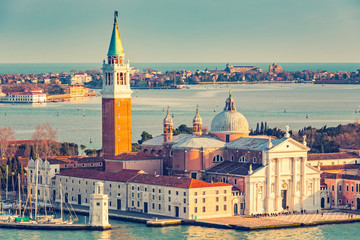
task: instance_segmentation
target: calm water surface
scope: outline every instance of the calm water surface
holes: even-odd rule
[[[354,111],[359,110],[360,100],[360,85],[331,85],[289,84],[259,84],[253,85],[193,86],[189,89],[179,90],[134,90],[132,101],[133,142],[140,138],[141,131],[145,130],[154,135],[161,134],[163,120],[166,107],[170,106],[171,111],[174,115],[174,127],[184,123],[191,126],[197,104],[200,106],[200,112],[205,126],[210,126],[212,118],[221,111],[230,88],[238,109],[248,120],[251,128],[255,128],[257,122],[267,121],[270,127],[290,125],[292,129],[298,129],[308,126],[321,127],[326,124],[332,126],[358,121],[360,114]],[[0,239],[152,239],[304,239],[357,239],[360,224],[330,225],[310,228],[247,232],[206,228],[194,226],[181,226],[162,228],[149,228],[142,224],[117,221],[110,221],[114,228],[110,231],[104,232],[91,232],[73,231],[69,232],[16,230],[0,229]],[[26,139],[30,138],[37,124],[41,124],[47,121],[58,130],[58,141],[70,141],[85,145],[89,148],[101,148],[101,96],[81,99],[67,103],[27,104],[0,104],[0,127],[11,126],[16,132],[16,139]],[[91,137],[94,143],[88,142]]]
[[[196,226],[179,226],[160,228],[152,228],[142,224],[121,221],[109,220],[112,225],[112,230],[103,232],[93,231],[40,231],[24,230],[0,229],[1,239],[25,239],[29,240],[46,239],[86,239],[90,240],[95,239],[125,239],[129,240],[134,239],[217,239],[247,239],[251,240],[272,239],[294,239],[311,240],[334,239],[342,240],[343,239],[357,239],[358,232],[360,228],[360,223],[321,226],[317,227],[293,229],[254,231],[250,232],[233,230],[227,230],[211,228],[207,228]],[[80,223],[84,221],[82,216],[80,216]]]
[[[176,90],[134,90],[132,97],[132,129],[133,143],[138,140],[142,131],[147,131],[154,136],[161,134],[162,130],[162,122],[165,115],[167,106],[170,106],[170,110],[174,117],[174,127],[184,124],[191,126],[197,104],[199,106],[201,115],[203,119],[203,125],[210,128],[213,117],[223,109],[229,91],[230,89],[235,100],[237,111],[241,112],[248,120],[251,128],[255,128],[257,122],[266,121],[270,127],[279,127],[283,128],[288,125],[293,129],[300,129],[307,126],[321,127],[325,125],[330,126],[336,126],[342,124],[352,123],[360,119],[360,85],[330,85],[294,84],[247,84],[249,85],[195,86],[190,86],[190,89]],[[64,103],[30,104],[0,104],[0,127],[11,126],[16,132],[16,139],[30,139],[37,124],[48,122],[57,129],[59,141],[68,141],[83,144],[89,148],[101,148],[101,96],[84,99],[80,99]]]

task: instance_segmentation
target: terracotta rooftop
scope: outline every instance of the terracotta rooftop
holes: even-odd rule
[[[345,165],[326,165],[320,166],[321,170],[337,170],[341,171],[339,170],[354,169],[360,169],[360,165],[358,164],[347,164]]]
[[[135,177],[128,182],[136,183],[140,183],[154,185],[158,185],[171,187],[184,188],[203,188],[207,187],[226,186],[231,186],[230,184],[222,183],[209,183],[194,179],[190,178],[182,177],[171,176],[157,175],[144,174],[140,174]]]
[[[325,173],[327,174],[323,176],[323,178],[332,179],[338,179],[355,180],[360,180],[360,176],[347,174],[341,174],[329,173]]]
[[[100,171],[89,169],[78,169],[74,168],[76,169],[67,169],[61,170],[61,172],[57,175],[64,176],[93,179],[105,181],[124,182],[126,182],[138,175],[143,175],[144,172],[143,172],[139,170],[133,170],[125,169],[127,170],[122,170],[116,173],[104,171]]]
[[[104,161],[103,158],[99,157],[95,157],[79,156],[53,156],[55,157],[51,157],[47,158],[47,161],[51,164],[61,164],[78,163],[87,163],[102,162]]]
[[[347,152],[339,152],[335,153],[319,153],[321,154],[315,153],[308,154],[308,161],[326,160],[344,159],[349,159],[358,158],[355,154]]]
[[[154,159],[161,159],[161,156],[154,156],[150,155],[140,152],[129,152],[127,153],[122,153],[119,155],[114,157],[113,159],[120,160],[137,160]]]

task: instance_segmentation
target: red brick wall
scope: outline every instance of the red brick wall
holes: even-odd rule
[[[132,150],[131,137],[131,98],[107,99],[102,98],[102,103],[102,142],[104,157],[107,158],[118,155],[124,152],[129,152]],[[120,125],[120,129],[118,128]]]

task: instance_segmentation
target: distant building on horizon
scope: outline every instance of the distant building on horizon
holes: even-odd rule
[[[88,83],[88,82],[92,81],[92,76],[91,76],[86,73],[76,73],[72,75],[71,74],[70,83],[72,85],[84,85],[84,83]]]
[[[283,71],[282,67],[279,65],[275,63],[273,63],[273,64],[269,66],[269,73],[276,74],[282,73]]]
[[[258,72],[262,72],[262,69],[258,68],[260,67],[252,66],[234,66],[228,63],[227,65],[226,63],[226,67],[224,71],[225,71],[229,73],[243,73],[253,71]]]

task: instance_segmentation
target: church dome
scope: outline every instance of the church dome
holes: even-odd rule
[[[230,94],[229,94],[224,110],[213,118],[211,125],[211,132],[214,133],[231,133],[248,134],[249,132],[249,125],[247,120],[241,113],[237,112],[235,106],[234,101]]]

